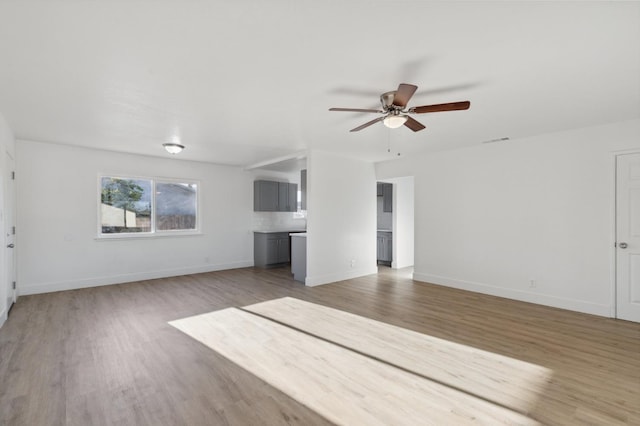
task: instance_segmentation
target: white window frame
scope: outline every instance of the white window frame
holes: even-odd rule
[[[97,185],[97,240],[123,239],[160,238],[175,236],[183,236],[202,235],[201,228],[201,184],[200,180],[160,177],[154,177],[131,175],[125,176],[119,173],[110,174],[106,173],[98,174]],[[127,180],[146,180],[151,182],[151,215],[150,219],[151,225],[151,230],[147,232],[102,233],[102,202],[101,198],[103,178],[113,178]],[[156,230],[156,183],[192,184],[196,186],[196,224],[195,229],[181,230]]]

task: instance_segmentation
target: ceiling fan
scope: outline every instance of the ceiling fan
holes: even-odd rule
[[[426,127],[407,114],[419,114],[444,111],[465,110],[470,108],[470,101],[464,101],[440,104],[429,105],[407,108],[407,104],[417,89],[417,86],[409,84],[401,83],[397,90],[384,93],[380,96],[380,101],[383,109],[332,108],[328,111],[364,112],[379,113],[384,115],[350,130],[352,132],[359,131],[376,123],[382,121],[384,125],[390,128],[397,128],[404,125],[415,132],[422,130]]]

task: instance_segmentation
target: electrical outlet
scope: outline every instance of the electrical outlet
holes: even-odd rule
[[[350,264],[351,268],[355,267],[356,261],[355,259],[351,259]]]
[[[537,281],[534,279],[530,279],[529,282],[529,287],[532,288],[536,288],[537,286]]]

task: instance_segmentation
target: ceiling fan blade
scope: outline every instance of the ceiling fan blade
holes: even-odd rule
[[[425,126],[420,123],[411,117],[408,117],[406,122],[403,124],[415,132],[425,129]]]
[[[382,113],[385,111],[374,109],[366,109],[346,108],[330,108],[329,111],[334,111],[355,112],[365,112],[378,113]]]
[[[350,130],[350,132],[354,132],[359,131],[374,124],[383,120],[384,120],[385,117],[383,116],[370,121],[362,125]]]
[[[408,84],[401,83],[398,87],[393,101],[393,105],[404,108],[408,103],[411,98],[417,89],[417,86]]]
[[[418,114],[436,112],[446,111],[463,110],[469,109],[470,105],[470,101],[462,101],[460,102],[455,102],[442,104],[438,104],[422,106],[414,107],[410,108],[409,112]]]

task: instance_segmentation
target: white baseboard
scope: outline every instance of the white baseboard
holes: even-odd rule
[[[356,278],[377,273],[377,266],[372,268],[367,268],[351,269],[347,271],[329,274],[318,276],[307,276],[305,280],[305,286],[316,286],[335,282],[345,280]]]
[[[253,260],[247,261],[211,265],[210,264],[199,266],[162,270],[158,271],[123,274],[111,276],[91,278],[79,280],[31,284],[26,284],[21,283],[18,288],[18,293],[20,296],[53,292],[116,284],[177,276],[240,268],[253,266]]]
[[[413,263],[405,264],[401,264],[397,262],[392,262],[391,267],[393,269],[401,269],[409,267],[414,266]]]
[[[547,306],[595,315],[606,317],[611,317],[611,306],[573,299],[568,299],[559,297],[524,291],[493,286],[486,284],[461,280],[429,274],[414,272],[413,279],[417,281],[441,285],[454,288],[500,297]]]

